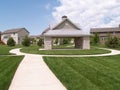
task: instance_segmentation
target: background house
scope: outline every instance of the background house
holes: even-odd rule
[[[96,32],[99,36],[101,45],[102,44],[104,44],[107,38],[108,34],[110,34],[113,38],[115,36],[119,38],[120,38],[120,24],[118,27],[114,27],[106,28],[91,28],[90,32],[93,36]]]
[[[31,35],[29,36],[31,44],[37,44],[37,43],[41,37],[41,35]]]
[[[21,44],[23,39],[26,38],[24,37],[29,35],[29,34],[28,30],[24,28],[18,28],[14,29],[10,29],[3,32],[2,32],[1,36],[1,40],[6,44],[7,44],[7,40],[11,37],[15,40],[16,44]]]

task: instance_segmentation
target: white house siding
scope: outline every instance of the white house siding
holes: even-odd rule
[[[3,34],[5,35],[1,35],[1,39],[6,45],[7,43],[7,41],[10,36],[10,34]]]
[[[7,44],[7,40],[11,37],[13,38],[17,45],[18,43],[18,34],[16,33],[13,33],[9,34],[4,34],[1,36],[1,40],[6,44]]]
[[[17,45],[18,43],[18,33],[15,33],[11,34],[11,36],[14,40],[16,43]]]

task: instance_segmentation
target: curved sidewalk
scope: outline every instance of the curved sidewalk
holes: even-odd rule
[[[21,53],[19,50],[21,49],[14,49],[9,52],[12,53],[13,53],[17,55],[25,55],[24,59],[23,59],[18,68],[13,79],[11,84],[9,88],[9,90],[67,90],[56,77],[51,71],[43,60],[41,55],[29,54]]]

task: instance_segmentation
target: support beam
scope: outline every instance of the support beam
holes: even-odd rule
[[[52,41],[52,37],[44,37],[44,48],[47,50],[51,50],[52,48],[52,43],[53,45]]]
[[[82,49],[90,49],[90,39],[87,35],[86,37],[83,37],[83,40]]]
[[[74,37],[75,48],[81,48],[82,44],[82,38],[80,37],[76,37],[75,39]]]
[[[58,45],[63,45],[63,38],[58,38]]]

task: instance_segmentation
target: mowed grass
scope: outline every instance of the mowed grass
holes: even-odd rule
[[[63,49],[55,50],[57,49],[49,50],[39,50],[40,47],[36,46],[31,46],[29,47],[23,47],[21,50],[21,52],[29,53],[36,54],[52,55],[87,55],[85,54],[89,55],[94,54],[99,54],[110,53],[110,51],[108,50],[106,50],[95,48],[92,47],[90,50],[86,50],[76,49],[69,49],[65,50],[67,49]]]
[[[0,55],[10,55],[9,51],[12,49],[17,48],[22,46],[15,45],[17,46],[12,47],[5,45],[0,45]]]
[[[19,64],[23,58],[23,56],[0,56],[0,90],[8,90],[10,84],[12,79]]]
[[[81,58],[77,57],[59,57],[44,57],[45,62],[46,62],[49,67],[55,74],[60,80],[63,84],[68,90],[120,90],[120,55],[116,55],[118,56],[101,57],[79,57]]]

